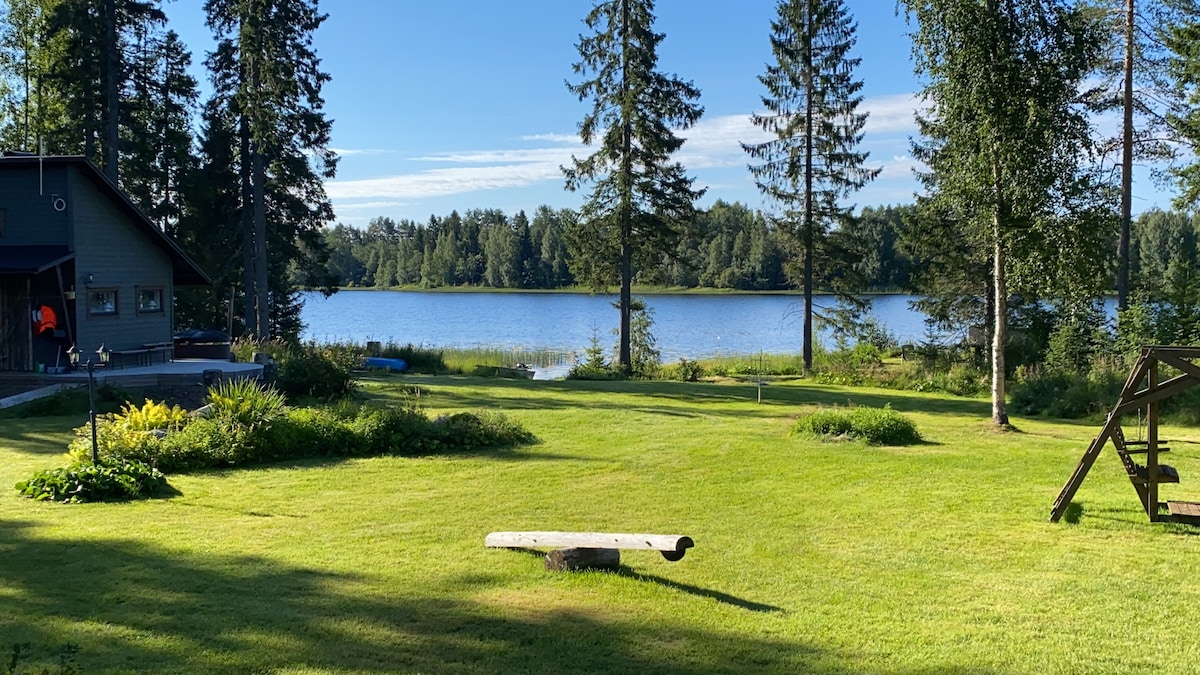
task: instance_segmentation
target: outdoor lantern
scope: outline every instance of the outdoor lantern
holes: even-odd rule
[[[103,344],[98,348],[97,353],[101,364],[108,364],[110,360],[111,356],[111,350],[108,350]]]
[[[86,363],[86,369],[88,377],[89,417],[91,429],[92,457],[93,464],[99,464],[94,391],[95,385],[93,360],[89,358]],[[74,343],[67,351],[69,362],[75,368],[79,367],[82,352]],[[109,359],[109,351],[102,346],[97,351],[100,361],[105,364]]]

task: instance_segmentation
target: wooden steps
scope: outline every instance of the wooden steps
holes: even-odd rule
[[[1168,511],[1174,521],[1183,523],[1194,524],[1200,524],[1200,503],[1175,501],[1168,501],[1166,504]]]
[[[1107,416],[1099,434],[1091,441],[1071,476],[1058,495],[1051,510],[1050,522],[1058,522],[1066,513],[1078,489],[1105,445],[1111,440],[1150,521],[1155,522],[1166,520],[1200,525],[1200,503],[1160,501],[1159,487],[1163,484],[1180,483],[1179,473],[1174,467],[1159,463],[1159,454],[1171,451],[1166,440],[1159,437],[1159,407],[1161,402],[1200,385],[1200,346],[1173,346],[1149,345],[1143,347],[1117,400]],[[1127,440],[1120,425],[1121,418],[1138,413],[1140,428],[1143,411],[1145,415],[1145,439]],[[1135,461],[1133,455],[1145,455],[1144,465]]]

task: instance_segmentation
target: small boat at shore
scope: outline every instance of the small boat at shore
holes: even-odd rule
[[[364,357],[363,364],[366,368],[381,369],[391,372],[405,372],[408,368],[408,364],[402,359],[398,359],[378,357]]]
[[[518,364],[512,367],[498,366],[489,366],[479,365],[475,366],[473,374],[477,376],[490,377],[498,377],[512,379],[533,379],[535,374],[534,370],[529,368],[523,364]]]

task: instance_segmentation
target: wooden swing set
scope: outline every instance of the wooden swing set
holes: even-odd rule
[[[1159,463],[1159,455],[1171,450],[1159,436],[1159,406],[1162,401],[1200,384],[1200,365],[1193,363],[1193,359],[1200,359],[1200,347],[1166,346],[1152,346],[1143,348],[1117,401],[1099,435],[1093,439],[1079,464],[1054,503],[1049,521],[1058,522],[1066,512],[1079,487],[1107,442],[1111,440],[1151,522],[1177,522],[1200,524],[1200,503],[1176,501],[1159,502],[1159,486],[1164,483],[1179,483],[1179,474],[1173,467]],[[1125,416],[1139,412],[1145,408],[1146,436],[1144,440],[1126,440],[1120,422]],[[1160,365],[1167,365],[1182,373],[1167,380],[1161,381]],[[1138,464],[1134,457],[1145,454],[1145,465]]]

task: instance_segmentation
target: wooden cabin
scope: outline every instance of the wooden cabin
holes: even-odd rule
[[[157,347],[169,353],[174,325],[174,292],[178,286],[211,284],[209,277],[112,182],[85,157],[0,156],[0,371],[38,371],[68,364],[67,350],[75,344],[86,359],[102,346],[115,352]]]

